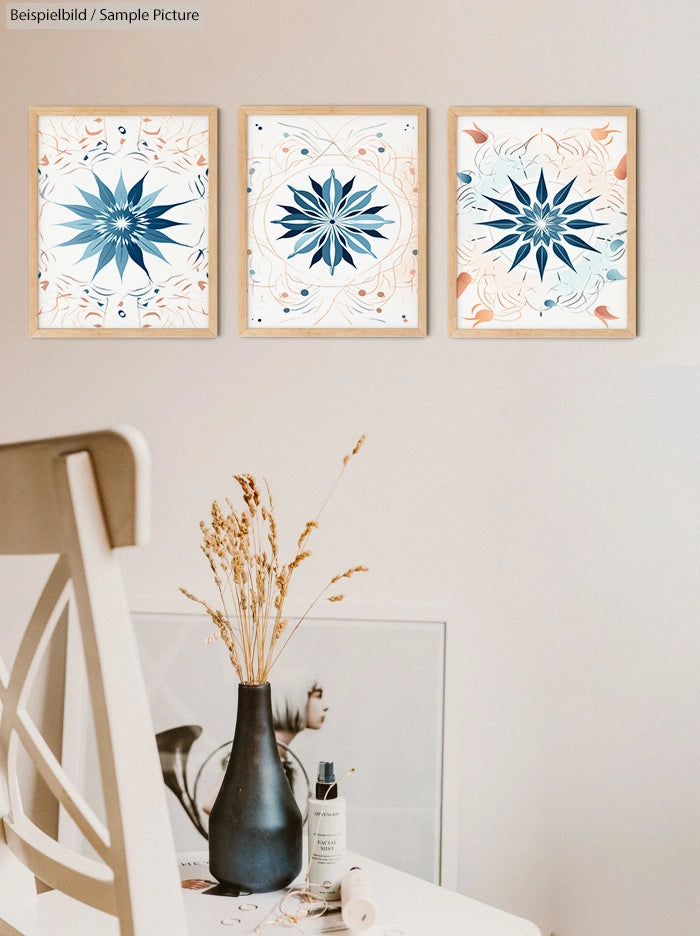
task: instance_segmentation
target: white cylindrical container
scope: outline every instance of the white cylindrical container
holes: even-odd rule
[[[345,798],[339,796],[333,762],[320,761],[316,786],[316,796],[309,796],[308,825],[309,886],[313,894],[328,900],[338,900],[340,896],[340,888],[341,880],[346,869],[346,833],[347,827]]]
[[[341,883],[341,904],[342,918],[345,925],[351,932],[360,932],[371,927],[374,923],[376,918],[376,908],[372,886],[369,878],[366,872],[360,868],[353,868],[343,876]]]

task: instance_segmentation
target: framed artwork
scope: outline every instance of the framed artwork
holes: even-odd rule
[[[281,757],[303,816],[310,791],[314,789],[318,760],[333,760],[348,803],[348,823],[354,850],[431,881],[445,883],[444,839],[457,826],[454,809],[446,810],[443,792],[444,773],[456,774],[455,765],[445,771],[445,621],[354,618],[308,618],[286,647],[271,675],[273,716]],[[167,763],[176,766],[168,778],[168,799],[177,851],[186,852],[205,849],[209,810],[221,782],[235,724],[237,681],[223,645],[204,643],[213,625],[206,614],[135,613],[133,619],[156,733]],[[320,694],[312,714],[308,706],[309,693]]]
[[[426,331],[426,244],[425,221],[426,179],[425,107],[317,107],[241,107],[240,112],[240,185],[241,189],[240,266],[240,333],[244,335],[282,335],[423,336]]]
[[[30,109],[30,330],[33,337],[214,337],[217,332],[216,243],[216,205],[217,111],[212,107],[35,107]]]
[[[449,114],[450,284],[449,333],[456,337],[560,336],[567,337],[633,337],[636,333],[635,254],[635,109],[631,107],[583,108],[480,108],[451,108]]]

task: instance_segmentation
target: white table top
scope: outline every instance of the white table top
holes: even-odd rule
[[[541,936],[539,929],[532,923],[405,873],[354,854],[348,854],[348,867],[359,866],[367,872],[372,883],[378,909],[378,919],[371,929],[364,931],[363,936]],[[248,897],[223,897],[185,889],[183,893],[189,928],[191,936],[252,936],[257,925],[264,919],[273,920],[279,915],[279,903],[285,892],[281,891],[270,894],[258,894]],[[347,933],[338,912],[298,924],[299,932],[304,934]],[[182,880],[209,878],[205,852],[180,856]]]

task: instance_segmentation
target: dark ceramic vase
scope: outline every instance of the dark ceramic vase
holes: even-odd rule
[[[239,685],[236,724],[230,759],[218,794],[209,816],[209,867],[213,876],[232,891],[260,893],[279,889],[292,882],[302,868],[302,818],[284,771],[273,728],[270,684]]]

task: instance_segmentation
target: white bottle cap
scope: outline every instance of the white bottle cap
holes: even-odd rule
[[[361,868],[353,868],[344,875],[341,882],[341,911],[344,924],[353,932],[358,932],[368,929],[374,924],[376,917],[376,908],[371,883],[367,874]]]

